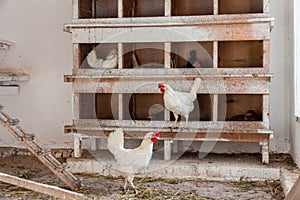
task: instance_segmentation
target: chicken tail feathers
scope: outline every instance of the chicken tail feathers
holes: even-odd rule
[[[190,93],[197,93],[199,89],[202,82],[201,78],[196,78],[193,83]]]
[[[124,134],[122,129],[120,127],[113,132],[110,133],[107,140],[107,145],[108,149],[112,154],[116,155],[116,154],[119,150],[124,148]]]

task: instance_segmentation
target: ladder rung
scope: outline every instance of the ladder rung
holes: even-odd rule
[[[35,139],[35,135],[33,134],[26,134],[22,136],[23,139],[28,140],[34,140]]]
[[[17,119],[8,119],[7,122],[10,126],[16,126],[19,122],[19,120]]]

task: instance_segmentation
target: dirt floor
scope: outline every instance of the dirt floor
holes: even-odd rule
[[[199,181],[179,180],[156,180],[148,178],[142,179],[135,179],[135,183],[140,193],[136,196],[131,189],[125,193],[122,190],[123,182],[122,178],[112,178],[94,175],[95,176],[80,174],[75,175],[82,180],[83,186],[78,192],[85,194],[90,199],[165,199],[192,199],[190,200],[206,199],[239,200],[254,199],[258,200],[261,199],[265,200],[272,199],[283,199],[283,193],[279,181],[271,182],[256,182],[248,183],[244,182],[234,183],[230,183],[210,182],[198,180]],[[65,188],[64,184],[45,167],[33,156],[23,156],[16,155],[0,159],[0,172],[13,175],[38,182],[57,186]],[[55,198],[42,194],[0,182],[0,200],[9,199],[55,199]]]

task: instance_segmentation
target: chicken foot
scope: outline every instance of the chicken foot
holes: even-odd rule
[[[176,128],[177,126],[177,121],[179,116],[177,114],[173,113],[175,118],[174,125],[173,123],[173,128]]]
[[[138,195],[138,192],[134,184],[133,183],[134,177],[130,176],[127,176],[125,177],[124,186],[123,188],[125,193],[127,189],[127,185],[128,181],[129,183],[134,190],[136,195],[137,193]]]

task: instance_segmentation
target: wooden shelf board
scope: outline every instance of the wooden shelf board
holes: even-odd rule
[[[18,81],[29,81],[30,79],[30,75],[27,73],[21,70],[9,69],[0,69],[0,82]]]

